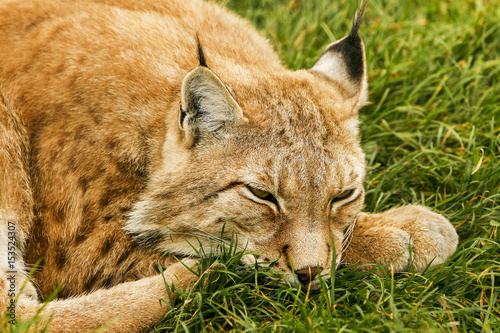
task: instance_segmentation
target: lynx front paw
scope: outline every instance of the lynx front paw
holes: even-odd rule
[[[0,320],[6,320],[11,324],[15,324],[19,318],[18,313],[20,310],[24,310],[28,304],[37,304],[37,294],[35,289],[31,282],[26,282],[26,277],[21,274],[13,274],[0,270],[0,306],[2,310],[0,312]]]
[[[456,231],[447,219],[425,207],[412,205],[389,210],[383,213],[373,214],[361,213],[355,227],[351,244],[346,251],[344,261],[349,264],[358,264],[367,265],[391,263],[395,272],[407,271],[412,263],[416,271],[423,271],[429,264],[436,265],[444,262],[455,252],[458,242],[458,237]]]

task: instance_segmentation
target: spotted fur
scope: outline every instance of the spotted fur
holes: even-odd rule
[[[8,225],[15,225],[17,288],[23,283],[26,271],[41,261],[18,304],[18,313],[24,318],[32,316],[40,306],[39,299],[49,296],[60,284],[59,298],[42,311],[43,319],[52,314],[51,330],[72,332],[96,329],[111,320],[113,331],[133,332],[147,330],[162,317],[167,308],[159,306],[158,299],[166,296],[157,261],[163,251],[171,251],[160,263],[166,268],[167,281],[184,287],[196,277],[176,261],[176,257],[197,257],[199,247],[207,249],[229,240],[234,232],[247,249],[261,255],[243,257],[246,263],[279,259],[275,267],[292,281],[318,285],[318,274],[326,275],[333,263],[374,264],[393,261],[397,270],[409,269],[409,246],[413,244],[416,269],[443,262],[455,249],[458,237],[448,221],[423,207],[408,206],[376,215],[363,214],[365,163],[359,141],[358,110],[366,102],[367,86],[364,49],[358,30],[363,13],[359,14],[349,36],[330,45],[311,69],[292,72],[284,68],[266,41],[245,21],[212,3],[177,0],[11,0],[0,3],[0,208],[0,304],[9,301],[4,297],[8,272],[6,246]],[[268,194],[270,199],[258,198],[252,188]]]

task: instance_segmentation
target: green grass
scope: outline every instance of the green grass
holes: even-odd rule
[[[431,268],[424,273],[386,274],[382,279],[371,272],[360,273],[348,268],[336,272],[334,279],[317,292],[277,283],[278,274],[262,269],[245,269],[238,265],[239,253],[228,252],[216,261],[221,263],[193,289],[179,293],[175,306],[158,328],[170,331],[285,331],[308,332],[334,331],[351,332],[412,332],[417,330],[436,332],[500,332],[500,250],[498,228],[500,220],[500,7],[497,1],[369,0],[361,32],[366,48],[370,81],[370,104],[361,110],[362,138],[368,164],[366,211],[375,212],[410,203],[426,205],[443,214],[455,225],[460,237],[459,249],[446,264]],[[358,3],[352,0],[284,0],[235,0],[221,2],[249,20],[268,37],[290,70],[311,67],[326,45],[348,33]]]

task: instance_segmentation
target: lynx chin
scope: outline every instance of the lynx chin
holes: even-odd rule
[[[453,226],[442,216],[422,206],[404,206],[376,214],[363,213],[365,164],[358,131],[358,112],[367,99],[367,79],[364,46],[358,33],[365,5],[361,5],[349,35],[329,45],[312,68],[293,72],[285,69],[267,41],[244,20],[213,3],[194,0],[6,0],[0,6],[0,304],[6,317],[10,301],[11,281],[15,281],[13,294],[19,297],[14,311],[16,320],[33,318],[45,298],[61,285],[58,297],[41,311],[42,322],[50,319],[51,332],[82,332],[97,329],[107,322],[115,332],[143,332],[154,326],[169,308],[157,301],[166,297],[165,283],[158,269],[158,258],[167,250],[170,254],[162,259],[167,281],[183,288],[198,278],[175,258],[182,258],[189,265],[196,264],[197,249],[188,244],[197,244],[206,251],[230,239],[234,233],[254,256],[245,256],[244,263],[276,261],[275,267],[290,281],[319,287],[318,276],[328,277],[332,264],[377,265],[391,263],[397,273],[411,267],[418,271],[444,262],[456,249],[458,238]],[[28,271],[40,258],[42,262],[21,293]],[[15,251],[9,251],[9,242],[15,242]],[[15,226],[15,236],[11,236],[9,226]]]

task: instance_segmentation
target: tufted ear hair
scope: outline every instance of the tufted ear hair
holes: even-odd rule
[[[199,66],[187,74],[184,79],[182,85],[182,91],[179,118],[179,125],[183,132],[186,146],[189,148],[202,141],[207,142],[221,139],[229,135],[233,127],[246,121],[242,111],[235,99],[224,83],[208,68],[205,56],[198,36],[196,36],[198,51]]]
[[[353,98],[357,101],[356,105],[358,108],[364,105],[366,101],[367,93],[366,65],[364,47],[363,43],[358,33],[359,27],[361,23],[366,3],[365,0],[356,14],[354,21],[353,26],[349,35],[329,45],[316,63],[309,71],[315,74],[319,74],[336,83],[345,93],[345,97],[350,99]]]
[[[203,66],[199,66],[185,76],[182,85],[182,93],[179,120],[179,124],[184,133],[184,137],[188,148],[202,141],[207,142],[215,140],[222,139],[230,134],[232,128],[245,121],[242,110],[222,81],[209,69]]]

